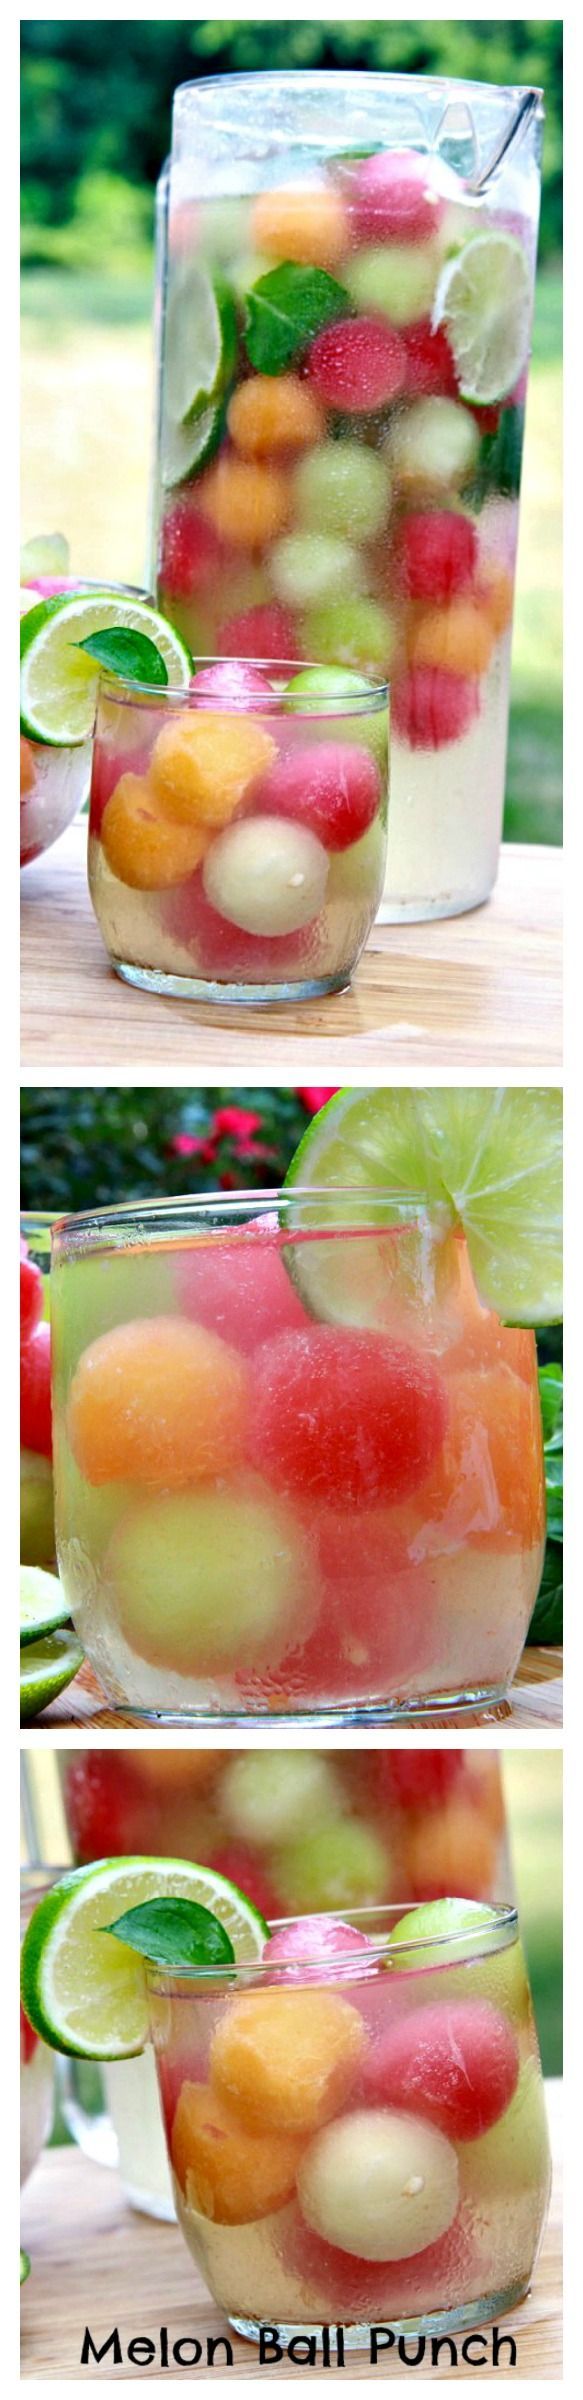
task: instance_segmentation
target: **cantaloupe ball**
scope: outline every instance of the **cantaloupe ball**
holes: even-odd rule
[[[67,1435],[77,1464],[90,1485],[124,1481],[175,1490],[236,1465],[243,1444],[247,1386],[246,1369],[240,1354],[205,1327],[161,1316],[125,1323],[97,1338],[81,1356],[71,1383],[66,1409]]]
[[[389,439],[389,460],[399,484],[405,489],[430,488],[438,492],[463,485],[475,467],[479,448],[479,433],[472,413],[460,403],[446,397],[435,396],[420,399],[395,419]]]
[[[404,328],[430,315],[439,270],[436,250],[429,244],[392,244],[374,244],[359,253],[347,272],[345,280],[352,297],[361,311],[385,314],[394,326]]]
[[[324,419],[317,402],[306,384],[292,374],[275,377],[257,375],[242,383],[232,397],[228,411],[229,432],[237,450],[246,458],[263,458],[275,453],[304,449],[317,442],[323,434]]]
[[[544,1520],[544,1487],[541,1426],[537,1392],[503,1362],[482,1370],[469,1368],[447,1376],[449,1415],[443,1450],[418,1498],[422,1520],[461,1526],[476,1540],[507,1550],[534,1546],[542,1535]]]
[[[205,709],[184,711],[163,727],[155,744],[150,764],[150,779],[159,804],[173,821],[191,829],[221,827],[228,822],[258,777],[268,770],[276,756],[276,744],[259,723],[238,713]],[[208,845],[208,837],[202,840],[200,856]]]
[[[347,221],[342,198],[333,187],[323,184],[266,191],[259,196],[252,211],[251,235],[259,250],[271,259],[332,268],[342,256],[347,242]]]
[[[508,628],[512,619],[514,596],[514,577],[507,567],[486,561],[479,567],[478,587],[480,601],[498,640]]]
[[[407,1889],[428,1899],[445,1897],[451,1890],[475,1898],[494,1887],[497,1844],[491,1828],[477,1808],[464,1799],[453,1796],[440,1810],[416,1814],[403,1831],[403,1847]]]
[[[189,2205],[208,2218],[222,2225],[238,2225],[253,2222],[284,2206],[292,2195],[303,2143],[289,2134],[254,2134],[245,2130],[215,2092],[201,2084],[187,2082],[182,2086],[173,2121],[170,2147],[173,2169]]]
[[[212,2086],[251,2130],[270,2130],[305,2134],[324,2124],[347,2100],[367,2046],[367,2031],[359,2011],[339,1995],[325,1990],[280,1990],[245,1994],[224,2014],[212,2039],[210,2057]]]
[[[312,832],[283,818],[259,815],[242,820],[218,837],[207,854],[203,879],[207,898],[222,917],[249,934],[268,937],[294,932],[311,923],[318,915],[324,901],[328,874],[328,855]]]
[[[414,2115],[372,2108],[355,2111],[318,2134],[305,2153],[298,2172],[298,2194],[305,2221],[320,2237],[356,2257],[373,2261],[396,2260],[414,2256],[439,2239],[452,2223],[458,2208],[459,2173],[455,2147],[440,2132]]]
[[[295,1515],[257,1482],[248,1487],[223,1484],[159,1498],[130,1511],[119,1523],[106,1554],[104,1572],[117,1620],[130,1647],[149,1661],[179,1674],[212,1674],[277,1661],[307,1631],[313,1611],[315,1586],[311,1554]],[[229,1469],[229,1441],[223,1452],[223,1467]]]
[[[20,737],[20,796],[25,797],[34,787],[36,772],[33,749],[28,741],[24,737]]]
[[[407,656],[413,664],[442,668],[461,676],[481,676],[488,668],[495,641],[495,631],[486,607],[477,605],[474,600],[459,598],[446,607],[411,612],[406,637]]]
[[[122,776],[105,809],[102,821],[101,840],[108,866],[119,881],[131,888],[141,890],[167,889],[184,880],[192,873],[204,855],[208,839],[203,827],[197,825],[169,823],[149,782],[131,773]]]
[[[222,457],[209,471],[200,488],[200,508],[231,548],[261,549],[283,530],[290,514],[291,496],[288,478],[277,467],[241,458],[235,455]]]

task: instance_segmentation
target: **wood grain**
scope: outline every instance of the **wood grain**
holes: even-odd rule
[[[508,1701],[483,1711],[468,1710],[445,1714],[438,1712],[423,1721],[420,1731],[444,1727],[502,1725],[511,1729],[515,1727],[561,1726],[563,1705],[562,1649],[558,1648],[530,1648],[524,1651]],[[127,1709],[113,1710],[106,1701],[91,1667],[86,1663],[68,1688],[43,1714],[38,1728],[85,1728],[93,1732],[104,1728],[139,1727],[143,1721]],[[266,1716],[264,1728],[276,1732],[278,1725],[285,1731],[285,1721]],[[220,1732],[220,1721],[214,1720],[215,1731]],[[318,1721],[314,1719],[314,1732],[318,1732]]]
[[[110,968],[90,905],[85,876],[85,826],[79,821],[22,876],[22,1068],[29,1080],[67,1069],[73,1082],[108,1075],[134,1081],[183,1080],[195,1068],[200,1083],[248,1082],[251,1069],[257,1081],[407,1081],[413,1068],[421,1078],[432,1069],[483,1069],[485,1077],[513,1068],[557,1077],[561,1066],[561,853],[551,848],[504,845],[497,888],[489,903],[465,916],[416,926],[375,927],[349,992],[298,1007],[235,1009],[160,998],[125,987]]]
[[[81,2343],[88,2324],[97,2349],[117,2325],[124,2357],[130,2340],[141,2334],[158,2344],[161,2325],[169,2328],[169,2345],[194,2336],[201,2341],[205,2358],[207,2337],[225,2335],[227,2322],[204,2289],[177,2228],[139,2216],[123,2203],[116,2175],[69,2149],[46,2152],[23,2196],[22,2241],[32,2257],[32,2273],[22,2292],[22,2376],[42,2380],[84,2378],[118,2380],[136,2376],[136,2365],[89,2364],[80,2369]],[[549,2218],[531,2292],[519,2308],[500,2321],[500,2331],[514,2335],[518,2353],[513,2378],[559,2379],[561,2372],[561,2085],[553,2081],[546,2086],[553,2155],[553,2186]],[[285,2358],[277,2367],[259,2366],[256,2348],[232,2335],[235,2372],[246,2377],[302,2374],[302,2368]],[[391,2352],[373,2371],[390,2376],[410,2374],[410,2368]],[[350,2375],[359,2379],[372,2372],[366,2354],[348,2353],[346,2363]],[[487,2358],[479,2367],[460,2362],[462,2375],[504,2373]],[[430,2372],[432,2381],[452,2375],[448,2351]],[[139,2367],[139,2374],[155,2378],[160,2372],[159,2363]],[[222,2373],[219,2359],[215,2368],[199,2365],[196,2376]],[[192,2375],[193,2367],[174,2365],[171,2373]]]

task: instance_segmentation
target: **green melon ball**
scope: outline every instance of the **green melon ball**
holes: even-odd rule
[[[406,487],[427,486],[439,491],[462,485],[474,470],[478,456],[480,437],[475,418],[462,404],[446,397],[437,396],[419,399],[402,414],[396,415],[389,438],[389,458],[398,481]]]
[[[327,1824],[319,1826],[278,1851],[276,1865],[276,1883],[285,1905],[293,1914],[353,1909],[380,1904],[386,1892],[389,1874],[389,1864],[386,1845],[371,1826],[355,1820],[335,1819]]]
[[[427,1942],[428,1946],[399,1956],[398,1965],[407,1968],[433,1968],[439,1972],[439,1992],[445,1998],[459,1998],[462,1975],[464,1997],[487,2000],[507,2014],[514,2026],[527,2023],[531,2013],[529,1989],[520,1939],[500,1945],[495,1916],[486,1904],[465,1899],[447,1898],[423,1904],[406,1914],[393,1929],[393,1940]],[[450,1950],[434,1950],[428,1945],[439,1937],[467,1934],[467,1950],[462,1943]],[[473,1936],[482,1926],[491,1928],[491,1944],[472,1955]]]
[[[45,1457],[24,1449],[20,1452],[20,1559],[22,1564],[38,1567],[49,1566],[54,1557],[55,1547],[53,1483],[51,1462]]]
[[[109,1546],[105,1570],[113,1607],[123,1635],[133,1651],[170,1672],[185,1674],[215,1673],[278,1660],[292,1640],[303,1638],[309,1613],[310,1569],[304,1538],[289,1508],[265,1494],[216,1488],[160,1499],[132,1511],[120,1524]]]
[[[386,846],[386,827],[378,815],[361,838],[345,850],[334,854],[331,859],[327,890],[327,902],[342,901],[355,905],[367,903],[376,907],[381,897],[384,881]]]
[[[229,1828],[244,1840],[271,1847],[303,1835],[321,1819],[342,1810],[342,1787],[334,1767],[317,1752],[299,1751],[242,1754],[233,1761],[224,1774],[221,1786],[221,1811]]]
[[[470,1949],[473,1934],[480,1926],[495,1925],[490,1908],[482,1903],[454,1898],[445,1898],[422,1904],[406,1913],[393,1927],[392,1941],[404,1944],[408,1941],[431,1944],[437,1940],[467,1934]],[[399,1958],[398,1964],[419,1968],[433,1965],[442,1969],[448,1962],[447,1953],[435,1951],[429,1947],[416,1949],[407,1960],[403,1953]],[[461,1941],[457,1952],[452,1949],[450,1955],[452,1963],[464,1954]]]
[[[274,589],[279,600],[285,604],[298,607],[332,598],[339,588],[358,594],[362,588],[364,568],[357,551],[350,542],[334,535],[304,532],[285,536],[273,546],[270,559],[270,571]]]
[[[549,2145],[543,2086],[538,2061],[531,2057],[523,2065],[515,2092],[508,2108],[488,2132],[469,2142],[460,2142],[458,2148],[461,2179],[461,2198],[479,2206],[497,2198],[506,2205],[519,2193],[544,2191],[549,2175]]]
[[[391,662],[396,640],[395,622],[389,611],[373,600],[347,598],[310,608],[303,620],[304,645],[311,657],[331,665],[336,664],[353,668],[364,674],[386,674]]]
[[[294,501],[296,513],[302,524],[319,529],[322,533],[344,536],[353,541],[371,539],[380,533],[390,511],[391,487],[388,462],[358,442],[347,440],[327,443],[309,452],[297,468],[294,480]]]
[[[252,202],[246,202],[239,198],[224,197],[209,201],[199,209],[197,217],[197,236],[201,256],[216,264],[229,265],[238,258],[248,238]]]
[[[345,282],[358,309],[365,313],[386,315],[394,326],[401,328],[417,322],[430,313],[437,281],[438,263],[435,250],[429,245],[373,245],[360,252],[345,277]]]
[[[306,697],[321,698],[330,704],[320,720],[318,728],[323,737],[346,744],[354,743],[369,750],[386,782],[388,771],[389,722],[387,709],[378,707],[371,710],[361,707],[368,690],[367,679],[353,670],[340,667],[323,666],[303,669],[287,683],[282,704],[293,708]],[[354,699],[354,713],[339,708],[335,711],[334,702]]]

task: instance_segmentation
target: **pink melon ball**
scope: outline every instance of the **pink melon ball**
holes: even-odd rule
[[[404,1344],[352,1329],[307,1324],[301,1332],[285,1333],[265,1344],[256,1361],[249,1437],[252,1462],[284,1493],[332,1501],[333,1505],[379,1505],[408,1497],[422,1482],[443,1443],[448,1417],[446,1388],[433,1363]]]
[[[273,693],[273,686],[264,674],[245,660],[226,658],[202,669],[192,678],[191,688],[197,701],[207,698],[216,704],[222,702],[228,707],[244,709],[259,702],[265,703]]]
[[[406,352],[401,338],[389,324],[375,317],[337,320],[317,335],[308,354],[306,370],[310,385],[325,407],[356,414],[373,412],[392,403],[403,389],[406,376]]]
[[[275,1211],[249,1224],[243,1241],[240,1235],[235,1242],[224,1235],[209,1247],[205,1242],[182,1255],[179,1264],[179,1288],[181,1303],[188,1317],[220,1335],[247,1356],[271,1335],[305,1325],[305,1315],[282,1257],[282,1239]]]
[[[264,1945],[263,1964],[271,1966],[275,1961],[276,1969],[272,1978],[273,1982],[319,1981],[327,1969],[333,1981],[337,1960],[358,1959],[359,1964],[354,1966],[354,1974],[376,1971],[376,1960],[369,1937],[340,1919],[305,1917],[283,1925]],[[369,1956],[366,1962],[363,1957],[367,1952]]]
[[[391,2029],[366,2060],[362,2078],[367,2101],[398,2108],[422,2116],[453,2140],[470,2141],[487,2132],[509,2106],[518,2080],[519,2056],[516,2035],[504,2014],[489,2002],[471,1999],[454,2002],[438,2001],[412,2011]]]
[[[301,655],[293,619],[288,610],[274,602],[259,604],[226,620],[219,630],[218,643],[222,651],[230,657],[250,660],[259,658],[296,663]]]
[[[381,784],[377,767],[366,748],[339,743],[326,742],[302,749],[293,757],[277,761],[258,790],[256,804],[261,813],[280,815],[307,826],[328,851],[342,851],[358,841],[373,821],[380,804]]]
[[[197,869],[185,882],[159,897],[163,924],[176,940],[192,951],[193,972],[200,971],[207,979],[228,982],[246,981],[255,982],[293,980],[316,972],[323,927],[321,917],[294,932],[270,936],[250,934],[232,924],[213,907],[204,890],[201,871]]]
[[[352,214],[357,240],[364,242],[388,241],[417,243],[426,241],[436,229],[443,213],[443,202],[431,186],[429,161],[412,150],[377,154],[364,160],[358,169],[352,189]]]

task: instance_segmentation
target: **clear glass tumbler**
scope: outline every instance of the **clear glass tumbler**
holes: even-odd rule
[[[52,1218],[49,1213],[24,1211],[20,1218],[20,1239],[26,1246],[26,1254],[43,1276],[43,1311],[39,1329],[35,1328],[31,1342],[21,1345],[21,1413],[22,1417],[20,1457],[20,1564],[52,1568],[55,1561],[53,1474],[49,1435],[37,1368],[39,1336],[41,1353],[50,1347],[50,1278]]]
[[[543,1456],[534,1335],[506,1327],[477,1297],[464,1238],[441,1221],[439,1209],[389,1195],[294,1190],[225,1200],[198,1198],[63,1219],[54,1229],[52,1287],[57,1547],[60,1571],[79,1635],[109,1698],[147,1716],[197,1721],[377,1722],[501,1698],[517,1665],[538,1587],[544,1543]]]
[[[296,678],[293,662],[260,662],[234,673],[232,664],[214,660],[186,693],[102,684],[98,703],[90,809],[89,878],[93,906],[112,962],[123,979],[161,993],[210,1000],[266,1002],[324,995],[346,987],[373,923],[383,885],[386,844],[388,760],[387,688],[380,680],[314,669]]]
[[[276,2327],[285,2339],[341,2321],[349,2347],[368,2347],[371,2325],[387,2322],[399,2332],[444,2333],[486,2321],[517,2305],[529,2288],[548,2205],[550,2165],[540,2058],[515,1910],[502,1906],[477,1912],[476,1926],[420,1938],[399,1909],[357,1912],[350,1919],[354,1941],[330,1937],[323,1961],[322,1918],[315,1917],[312,1962],[306,1922],[305,1966],[295,1958],[173,1977],[153,1967],[148,1973],[151,2020],[177,2212],[189,2250],[211,2293],[241,2335],[257,2341],[262,2322]]]
[[[55,2056],[34,2031],[20,2002],[20,2184],[28,2180],[50,2132],[53,2118],[55,2075]],[[34,1909],[54,1880],[58,1871],[35,1866],[21,1870],[20,1937],[22,1941]]]
[[[158,259],[159,393],[152,571],[161,601],[196,655],[215,649],[237,658],[285,654],[392,677],[392,793],[383,917],[388,921],[451,915],[485,900],[496,878],[503,807],[518,503],[539,207],[542,95],[535,90],[423,76],[298,72],[201,79],[175,93],[171,157],[160,186]]]

